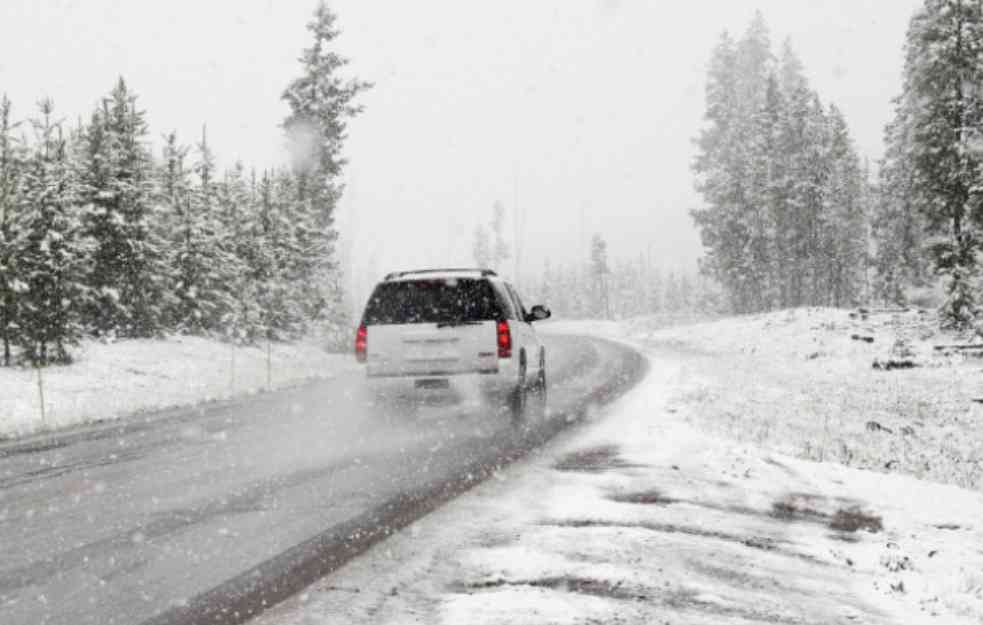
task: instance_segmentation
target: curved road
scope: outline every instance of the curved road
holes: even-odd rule
[[[625,347],[597,339],[546,336],[550,370],[549,417],[535,419],[516,429],[505,416],[474,401],[427,403],[409,417],[392,408],[369,406],[360,371],[296,390],[275,393],[247,401],[130,420],[0,446],[0,621],[4,624],[237,623],[293,593],[490,474],[495,468],[528,452],[591,409],[617,395],[644,375],[644,358]]]

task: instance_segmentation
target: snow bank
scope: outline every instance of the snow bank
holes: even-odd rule
[[[0,368],[0,437],[20,436],[43,430],[120,417],[137,412],[198,403],[253,393],[267,389],[267,352],[262,347],[239,347],[199,337],[176,336],[161,340],[129,340],[112,343],[86,342],[75,352],[76,360],[72,365],[42,369],[45,415],[42,422],[37,370],[22,368]],[[294,344],[273,344],[270,355],[272,388],[282,388],[316,378],[328,377],[355,366],[351,358],[327,352],[318,345],[298,343]]]

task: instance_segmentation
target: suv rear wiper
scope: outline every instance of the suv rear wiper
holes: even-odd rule
[[[459,320],[455,321],[446,321],[437,323],[437,328],[439,329],[447,327],[454,327],[472,325],[480,325],[483,323],[480,321],[476,321]]]

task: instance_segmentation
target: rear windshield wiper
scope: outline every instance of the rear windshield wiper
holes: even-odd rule
[[[476,321],[459,320],[455,321],[446,321],[437,323],[437,328],[453,327],[473,325],[480,325],[483,323],[480,321]]]

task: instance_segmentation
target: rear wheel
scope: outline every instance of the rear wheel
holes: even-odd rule
[[[533,393],[533,408],[535,416],[541,419],[547,417],[547,379],[545,367],[545,358],[541,357],[540,362],[540,366],[534,383],[532,387]]]
[[[525,419],[528,400],[528,389],[525,383],[526,371],[526,365],[524,361],[520,364],[519,381],[514,389],[509,393],[508,400],[508,407],[512,420],[514,424],[519,424]]]

